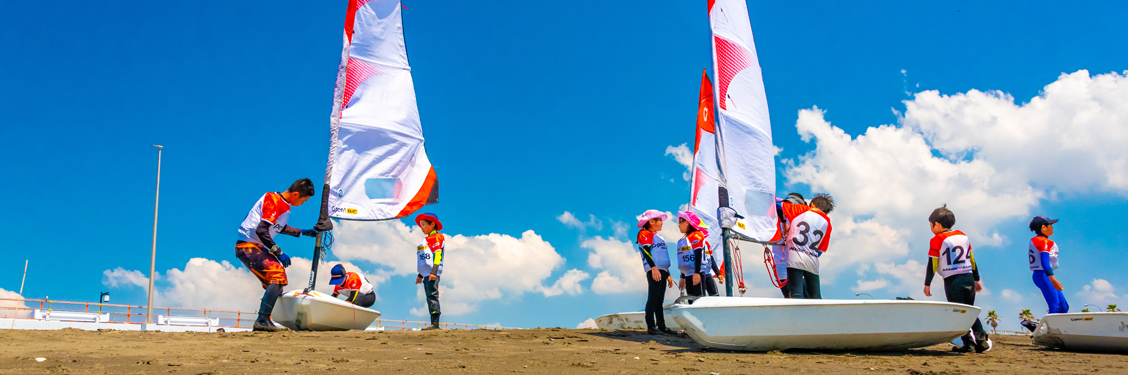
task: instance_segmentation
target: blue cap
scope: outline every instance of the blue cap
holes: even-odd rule
[[[338,285],[344,282],[346,277],[346,272],[342,264],[337,264],[332,268],[331,273],[331,278],[329,282],[330,285]]]
[[[1051,219],[1046,216],[1037,216],[1032,219],[1029,225],[1030,231],[1038,231],[1044,225],[1051,225],[1059,221],[1056,219]]]

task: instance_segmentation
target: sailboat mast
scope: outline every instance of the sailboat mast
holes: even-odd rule
[[[327,164],[321,198],[321,202],[318,221],[314,228],[318,233],[315,240],[314,254],[312,260],[310,279],[307,287],[304,292],[314,290],[319,264],[324,253],[323,240],[325,233],[333,229],[333,225],[328,212],[329,206],[330,184],[336,156],[339,150],[338,137],[340,122],[344,104],[344,94],[351,43],[351,34],[357,5],[356,1],[350,1],[347,11],[344,32],[344,43],[335,86],[330,128],[330,145]]]
[[[722,228],[721,237],[722,241],[723,265],[725,277],[725,283],[726,296],[733,297],[733,259],[731,245],[732,232],[731,228],[732,222],[726,223],[724,211],[729,208],[730,201],[726,185],[725,164],[723,136],[723,116],[719,116],[720,112],[720,104],[726,99],[720,96],[720,84],[713,85],[713,109],[715,124],[715,145],[718,174],[718,207],[716,217]],[[714,81],[719,82],[716,75],[718,71],[717,60],[717,47],[715,42],[711,42],[712,56],[712,70],[714,74]],[[715,39],[715,34],[712,25],[711,7],[714,3],[710,0],[706,15],[710,21],[711,40]]]

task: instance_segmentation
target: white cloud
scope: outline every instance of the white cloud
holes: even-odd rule
[[[1002,223],[1025,219],[1045,199],[1059,193],[1095,191],[1128,194],[1128,129],[1128,77],[1114,72],[1091,77],[1086,70],[1070,74],[1063,74],[1027,103],[1016,103],[1014,98],[1002,92],[973,90],[955,95],[942,95],[934,91],[924,91],[905,101],[906,111],[900,115],[900,125],[873,126],[855,137],[826,121],[826,112],[817,107],[799,112],[796,126],[802,140],[816,144],[811,152],[782,162],[788,185],[808,185],[813,192],[826,192],[834,196],[838,206],[830,216],[835,229],[829,251],[821,263],[826,281],[831,283],[840,271],[883,262],[900,262],[911,253],[923,258],[930,233],[927,229],[927,214],[945,202],[957,215],[956,228],[966,232],[978,249],[1008,245],[1011,240],[1001,235],[996,227]],[[891,278],[887,289],[917,293],[921,270],[911,266],[913,276],[904,287]],[[1038,159],[1030,158],[1030,150],[1055,157]]]
[[[5,318],[26,317],[30,315],[30,311],[19,311],[14,309],[28,309],[29,307],[22,301],[11,300],[14,299],[22,299],[22,296],[17,292],[0,289],[0,318]]]
[[[557,216],[557,220],[569,227],[582,230],[589,228],[591,228],[597,231],[602,229],[603,224],[601,220],[597,219],[594,215],[590,215],[589,221],[585,222],[581,221],[575,217],[572,213],[565,211],[562,215]]]
[[[113,288],[121,286],[135,286],[143,288],[148,288],[148,277],[140,271],[134,270],[126,270],[121,267],[117,267],[115,270],[103,270],[103,285]]]
[[[677,162],[686,168],[686,172],[683,172],[683,178],[686,182],[691,180],[693,157],[693,151],[684,143],[678,146],[668,146],[664,154],[668,156],[672,155]]]
[[[165,277],[158,277],[154,297],[154,304],[162,306],[206,308],[257,312],[264,289],[258,279],[245,268],[239,267],[226,260],[218,261],[202,258],[191,258],[183,269],[171,269],[165,272]],[[140,271],[119,269],[104,271],[104,284],[112,288],[138,287],[143,289],[148,287],[148,279],[143,277],[139,279]],[[286,269],[289,285],[283,289],[287,291],[303,289],[307,286],[310,274],[311,261],[303,258],[292,258],[292,265]],[[388,278],[378,273],[366,272],[352,263],[344,262],[346,268],[361,271],[377,290],[379,285]],[[328,266],[339,262],[322,264],[316,284],[316,290],[332,291],[328,284]]]
[[[624,239],[628,238],[629,232],[632,228],[632,226],[624,222],[618,221],[612,222],[612,229],[616,238]]]
[[[444,315],[455,315],[476,310],[479,304],[505,296],[516,297],[527,292],[538,292],[555,295],[579,293],[583,291],[576,285],[582,278],[576,279],[584,272],[566,272],[550,287],[543,286],[554,270],[562,266],[566,261],[552,246],[530,229],[519,237],[497,234],[470,236],[449,233],[445,242],[447,259],[440,284]],[[416,275],[415,247],[425,237],[418,227],[410,227],[398,221],[374,222],[342,221],[337,224],[332,254],[347,261],[364,261],[380,266],[387,275]],[[419,292],[419,301],[423,301],[422,292]],[[575,217],[566,212],[563,216]]]
[[[1023,300],[1023,296],[1019,293],[1013,290],[1009,289],[1003,289],[1001,293],[1002,298],[1010,302],[1015,303],[1021,302]]]
[[[574,295],[582,294],[583,289],[580,282],[591,277],[588,273],[575,269],[573,269],[568,271],[555,282],[551,287],[545,288],[542,291],[545,296],[554,296],[563,294]]]
[[[865,292],[883,288],[889,286],[889,282],[884,278],[876,280],[868,281],[857,280],[857,286],[851,289],[857,292]]]
[[[576,329],[597,329],[598,327],[594,319],[590,318],[589,318],[583,322],[579,323],[576,327]]]
[[[642,261],[631,242],[596,236],[585,240],[581,243],[581,247],[590,250],[588,264],[592,269],[601,270],[592,282],[591,289],[598,294],[608,294],[646,291],[647,285],[643,277]]]
[[[1128,84],[1128,76],[1114,72],[1091,77],[1086,69],[1074,73],[1060,75],[1056,81],[1044,87],[1040,95],[1023,104],[1015,104],[1013,96],[999,91],[980,92],[976,90],[949,96],[930,91],[917,93],[914,100],[906,101],[904,124],[925,134],[930,144],[944,155],[953,159],[970,157],[987,162],[1023,182],[1060,191],[1082,192],[1096,190],[1128,195],[1128,149],[1122,146],[1128,142]],[[1054,157],[1031,159],[1030,150]]]
[[[1101,305],[1111,303],[1115,304],[1121,296],[1117,295],[1114,286],[1106,280],[1102,279],[1094,279],[1091,284],[1084,286],[1082,291],[1075,294],[1078,297],[1085,303],[1096,304]]]

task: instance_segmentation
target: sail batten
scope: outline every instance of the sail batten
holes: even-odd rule
[[[334,218],[353,220],[383,220],[404,217],[427,204],[438,203],[437,177],[427,155],[403,33],[401,6],[399,0],[350,0],[344,29],[342,57],[334,97],[333,112],[331,116],[331,144],[326,176],[328,186],[327,215]]]

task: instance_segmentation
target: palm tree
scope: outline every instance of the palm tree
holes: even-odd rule
[[[1080,312],[1086,313],[1091,312],[1089,309],[1084,309]]]
[[[995,311],[993,310],[992,310],[988,312],[986,320],[988,324],[992,326],[992,334],[994,334],[998,324],[998,320],[999,318]]]
[[[1035,319],[1030,309],[1023,309],[1020,313],[1020,319],[1034,321]]]
[[[1122,311],[1118,309],[1116,304],[1111,304],[1107,306],[1106,311],[1109,312],[1118,312]]]

